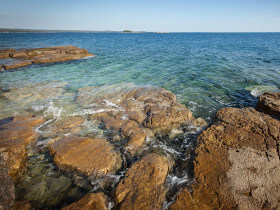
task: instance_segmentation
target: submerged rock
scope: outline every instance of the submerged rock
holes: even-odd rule
[[[0,209],[10,209],[10,207],[14,204],[15,198],[15,191],[14,184],[12,180],[8,174],[8,170],[5,163],[4,159],[1,152],[0,153]]]
[[[11,89],[7,92],[2,93],[2,96],[10,101],[11,101],[20,105],[21,106],[26,106],[34,104],[38,106],[39,105],[45,105],[52,100],[57,98],[59,96],[65,91],[64,87],[68,84],[64,82],[54,81],[46,81],[48,82],[44,82],[30,85],[22,87],[16,88]]]
[[[26,160],[26,146],[30,143],[37,138],[37,133],[33,129],[45,121],[41,117],[22,116],[18,116],[9,118],[2,119],[0,124],[0,152],[2,152],[4,158],[9,171],[9,175],[15,180],[16,180],[19,174],[25,166]]]
[[[91,209],[106,210],[108,205],[108,201],[107,198],[104,193],[90,193],[86,195],[78,201],[63,208],[61,209],[64,210],[69,210],[86,209]]]
[[[70,137],[64,137],[58,140],[51,144],[49,148],[52,155],[54,155],[54,161],[58,168],[65,171],[75,171],[81,174],[88,176],[93,175],[100,176],[108,174],[114,173],[121,167],[122,161],[121,157],[119,152],[115,151],[113,147],[110,143],[105,140],[101,139],[93,139],[81,137],[68,136]]]
[[[133,164],[131,168],[127,170],[125,177],[118,185],[116,189],[116,203],[120,209],[162,209],[163,204],[167,190],[164,185],[164,183],[170,169],[168,161],[165,157],[155,153],[152,153],[145,156],[137,162]]]
[[[83,58],[91,56],[95,56],[87,51],[87,50],[72,46],[60,46],[56,47],[51,47],[31,49],[20,50],[10,49],[1,49],[0,52],[0,59],[8,59],[6,58],[21,59],[7,64],[2,65],[4,66],[2,67],[6,70],[18,68],[23,66],[30,65],[34,63],[43,63],[58,62],[74,60]]]
[[[133,155],[135,155],[139,153],[145,144],[145,138],[150,137],[153,133],[165,131],[184,124],[192,123],[199,126],[207,125],[204,120],[196,120],[189,109],[179,103],[176,99],[175,95],[165,89],[149,86],[143,87],[139,87],[128,84],[119,84],[115,85],[98,87],[87,87],[79,89],[77,99],[77,103],[83,106],[93,109],[93,114],[91,114],[91,119],[101,121],[104,125],[105,129],[120,132],[124,137],[128,138],[128,142],[125,147],[127,151]]]
[[[265,93],[259,97],[259,100],[257,104],[257,108],[263,112],[268,114],[273,115],[279,118],[280,120],[280,93]]]
[[[216,123],[201,134],[198,138],[198,145],[195,151],[197,155],[195,159],[194,174],[195,181],[190,192],[187,188],[182,190],[178,195],[176,201],[171,207],[171,209],[180,209],[223,208],[227,209],[236,208],[256,209],[265,208],[279,208],[280,191],[280,180],[279,176],[280,170],[280,157],[279,152],[280,130],[280,121],[273,118],[252,108],[245,108],[241,109],[233,108],[223,108],[216,114]]]

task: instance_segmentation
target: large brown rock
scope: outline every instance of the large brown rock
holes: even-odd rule
[[[86,195],[78,201],[67,206],[61,209],[64,210],[73,210],[88,209],[107,210],[108,200],[104,193],[90,193]]]
[[[280,122],[266,114],[259,112],[252,108],[245,108],[241,109],[233,108],[223,108],[216,114],[216,123],[201,134],[198,138],[198,145],[195,151],[197,155],[195,159],[194,175],[195,181],[190,192],[187,188],[182,190],[178,195],[176,201],[171,207],[171,209],[215,209],[222,208],[226,209],[239,208],[251,209],[270,208],[279,208],[280,190],[280,178],[278,175],[280,172],[279,158]]]
[[[259,100],[257,104],[257,108],[263,112],[268,114],[273,115],[279,118],[280,120],[280,93],[265,93],[259,97]]]
[[[4,158],[9,171],[9,175],[15,180],[16,180],[19,174],[25,166],[26,158],[26,146],[30,143],[37,138],[37,134],[33,129],[45,121],[41,117],[19,116],[15,117],[9,118],[1,120],[0,133],[0,152],[2,152]]]
[[[8,170],[5,163],[4,159],[1,152],[0,153],[0,209],[10,209],[10,207],[14,204],[15,198],[15,191],[14,184],[12,180],[8,174]]]
[[[115,85],[96,87],[87,87],[79,89],[77,98],[77,102],[81,105],[92,109],[96,109],[91,116],[91,119],[101,121],[104,125],[105,129],[119,132],[129,140],[125,147],[131,155],[137,155],[141,150],[145,144],[145,138],[150,136],[157,132],[167,131],[173,128],[178,127],[182,124],[193,124],[201,126],[203,123],[198,125],[196,120],[189,109],[179,103],[171,92],[164,89],[150,86],[140,87],[134,86],[130,84],[119,84]],[[204,126],[206,124],[204,120]]]
[[[166,158],[156,153],[152,153],[145,156],[137,162],[133,164],[131,168],[127,170],[125,177],[118,185],[116,189],[116,203],[120,209],[162,209],[163,204],[165,197],[167,189],[164,187],[164,183],[170,169],[169,163]]]
[[[31,49],[18,50],[12,49],[1,49],[0,52],[0,59],[6,59],[8,58],[19,59],[21,60],[17,61],[3,65],[3,68],[6,70],[18,68],[23,66],[30,65],[33,63],[43,63],[58,62],[74,60],[83,58],[91,56],[95,56],[87,51],[87,50],[72,46],[59,46],[57,47],[51,47]]]
[[[122,161],[120,154],[114,150],[113,146],[109,144],[106,140],[100,139],[94,139],[79,137],[68,136],[60,139],[51,144],[49,148],[52,155],[54,155],[54,161],[58,168],[62,170],[69,171],[75,171],[79,173],[83,174],[87,176],[92,175],[102,176],[107,174],[114,173],[121,167]]]

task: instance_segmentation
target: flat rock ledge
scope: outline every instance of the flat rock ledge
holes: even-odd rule
[[[82,137],[68,136],[60,139],[51,144],[49,148],[50,152],[54,157],[54,162],[59,169],[66,171],[74,171],[83,175],[88,176],[92,175],[95,176],[101,176],[114,173],[120,168],[122,164],[122,160],[119,152],[115,151],[113,147],[110,143],[103,139],[93,139]]]
[[[178,194],[175,203],[169,208],[174,209],[233,209],[237,208],[244,209],[280,209],[280,189],[280,156],[279,152],[280,134],[280,121],[264,113],[257,111],[253,108],[224,108],[217,112],[215,123],[205,131],[198,137],[194,170],[195,183],[191,187],[191,189],[186,188],[181,190]]]
[[[74,60],[92,56],[94,56],[93,54],[89,53],[86,49],[82,49],[78,47],[70,46],[58,46],[54,47],[51,47],[31,49],[16,50],[14,49],[0,49],[0,59],[13,59],[13,61],[6,64],[3,64],[0,68],[0,70],[7,70],[14,69],[33,64],[47,63],[56,62],[60,62]]]

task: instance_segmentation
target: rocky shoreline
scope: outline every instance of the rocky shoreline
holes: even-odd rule
[[[56,62],[60,62],[74,60],[92,56],[95,56],[87,51],[87,50],[72,46],[58,46],[54,47],[51,47],[31,49],[24,49],[20,50],[10,49],[0,49],[0,59],[6,59],[7,63],[0,66],[0,71],[14,69],[22,67],[33,64],[49,63]]]
[[[215,122],[210,126],[201,118],[196,119],[189,110],[178,102],[174,94],[164,89],[155,87],[117,86],[112,85],[104,87],[84,87],[79,89],[73,99],[76,105],[88,110],[93,107],[99,107],[94,111],[88,111],[86,117],[76,114],[62,118],[52,119],[43,114],[35,116],[18,116],[2,119],[0,123],[0,155],[1,173],[0,208],[46,208],[83,209],[89,208],[108,209],[160,209],[164,208],[177,209],[224,208],[279,208],[279,192],[280,180],[278,176],[280,170],[279,161],[280,123],[279,119],[280,107],[280,93],[268,93],[261,96],[256,110],[252,108],[224,108],[217,112]],[[194,160],[186,158],[180,166],[181,171],[188,171],[194,179],[193,184],[175,188],[175,199],[167,203],[166,199],[170,194],[170,186],[166,183],[177,162],[175,151],[167,153],[160,148],[151,146],[151,138],[160,145],[162,141],[181,145],[180,135],[195,128],[197,135],[204,130],[197,138]],[[46,101],[64,93],[65,84],[59,83],[58,86],[52,85],[53,89],[43,88],[30,95],[33,86],[17,89],[12,89],[1,94],[6,100],[23,104],[27,107],[35,101]],[[15,198],[14,181],[17,188],[28,188],[29,195]],[[103,133],[85,133],[84,128],[90,125],[99,127]],[[34,178],[28,181],[28,186],[20,181],[26,174],[33,174]],[[32,161],[36,161],[36,168],[30,165]],[[33,150],[30,154],[30,148],[36,148],[37,156]],[[83,192],[77,195],[77,190],[82,188]],[[53,186],[49,193],[48,185]],[[98,191],[93,187],[98,186]]]

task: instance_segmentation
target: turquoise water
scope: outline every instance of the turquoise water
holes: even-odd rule
[[[255,105],[257,94],[269,90],[277,90],[280,86],[280,33],[188,33],[154,34],[150,33],[138,34],[124,34],[114,33],[110,34],[88,33],[55,33],[37,34],[18,33],[14,34],[0,34],[0,48],[30,48],[61,45],[72,45],[84,48],[90,52],[97,55],[97,57],[63,63],[29,66],[18,70],[2,72],[0,74],[0,84],[3,89],[10,87],[26,84],[55,80],[68,82],[73,90],[83,86],[98,86],[106,84],[131,83],[138,85],[152,85],[162,87],[174,93],[180,101],[193,111],[196,116],[205,118],[210,117],[220,108],[226,106],[242,107]]]

